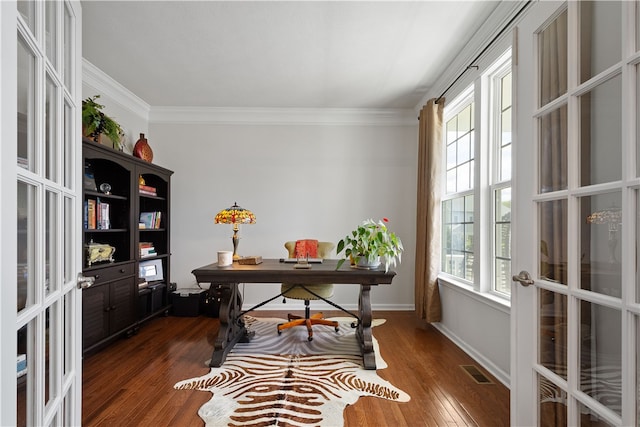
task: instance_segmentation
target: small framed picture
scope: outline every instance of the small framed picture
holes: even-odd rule
[[[162,261],[158,259],[156,260],[142,261],[139,265],[139,278],[145,279],[148,282],[164,280]]]

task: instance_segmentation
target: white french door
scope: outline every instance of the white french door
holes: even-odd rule
[[[517,140],[515,144],[514,213],[515,232],[513,261],[514,281],[512,296],[512,425],[598,425],[639,426],[640,281],[638,274],[640,223],[640,169],[638,139],[640,73],[639,10],[637,2],[586,1],[554,2],[536,2],[517,27],[517,58],[515,62]]]
[[[0,424],[22,426],[81,425],[81,293],[77,287],[78,274],[81,270],[80,206],[81,108],[80,42],[81,26],[79,1],[52,1],[2,1],[0,7],[2,54],[2,70],[0,74],[2,147],[1,152],[2,224],[2,343],[0,350],[2,377]]]

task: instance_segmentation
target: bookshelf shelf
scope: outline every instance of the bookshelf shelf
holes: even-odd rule
[[[85,223],[82,232],[84,247],[91,243],[113,248],[113,262],[106,261],[89,264],[89,248],[85,256],[83,274],[96,278],[93,286],[83,290],[83,348],[85,352],[99,349],[121,336],[134,334],[143,322],[169,310],[170,256],[170,182],[172,171],[88,140],[83,140],[83,158],[85,169],[83,196],[83,212]],[[154,259],[163,275],[161,281],[156,281],[146,289],[139,286],[140,264]],[[158,228],[139,229],[140,212],[155,212]],[[112,188],[108,194],[96,190],[105,182]],[[141,257],[142,246],[153,255]],[[155,194],[142,194],[144,190]],[[142,180],[146,188],[142,188]]]

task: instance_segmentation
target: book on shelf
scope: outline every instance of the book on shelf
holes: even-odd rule
[[[85,229],[93,230],[96,229],[111,229],[110,216],[110,204],[101,201],[99,197],[96,199],[89,199],[84,202],[83,211],[83,224]]]
[[[87,229],[96,229],[96,200],[94,199],[88,199],[87,202]]]
[[[138,289],[140,290],[145,289],[149,287],[149,283],[145,280],[144,279],[140,279],[140,280],[138,283]]]
[[[139,186],[139,192],[143,194],[146,194],[156,196],[157,194],[157,190],[155,187],[141,184]]]
[[[156,229],[160,228],[161,220],[161,212],[141,212],[139,220],[139,229]]]
[[[157,255],[157,253],[154,247],[149,247],[145,248],[140,248],[140,256],[143,258],[155,256]]]
[[[97,214],[96,224],[98,229],[111,229],[110,218],[110,211],[109,204],[104,202],[97,198],[96,205],[96,216]]]

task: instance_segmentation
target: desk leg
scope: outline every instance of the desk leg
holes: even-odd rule
[[[372,313],[370,297],[370,293],[371,285],[367,285],[361,284],[358,305],[360,320],[357,330],[357,336],[363,356],[363,360],[365,369],[372,370],[376,370],[375,353],[373,344],[372,325]]]
[[[245,327],[244,321],[239,315],[242,308],[242,299],[241,295],[238,291],[238,283],[232,284],[223,284],[221,288],[221,298],[219,314],[220,328],[214,346],[212,357],[210,362],[210,366],[215,367],[220,367],[224,362],[227,355],[237,342],[250,339],[249,334]]]

